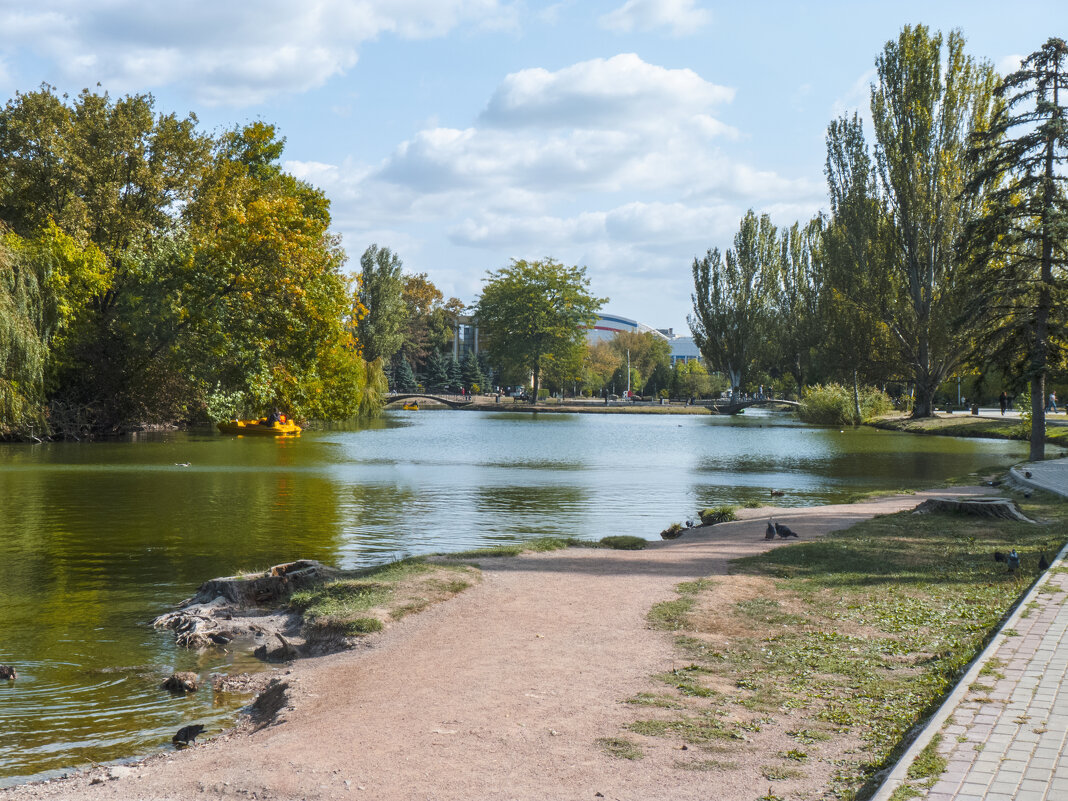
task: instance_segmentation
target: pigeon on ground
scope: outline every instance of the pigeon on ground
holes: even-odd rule
[[[1020,558],[1016,550],[1014,548],[1009,554],[1006,561],[1009,571],[1015,572],[1020,566]]]
[[[799,537],[799,535],[784,524],[775,523],[774,526],[776,532],[780,538]]]
[[[765,540],[773,540],[776,535],[776,531],[772,521],[769,519],[765,534]]]
[[[1050,564],[1045,554],[1046,553],[1042,553],[1038,564],[1039,570],[1043,571],[1047,570],[1050,566]]]
[[[992,554],[995,562],[1003,563],[1007,562],[1007,555],[1000,551],[996,551]]]
[[[179,729],[172,739],[172,743],[177,746],[188,746],[193,744],[197,736],[201,734],[206,728],[200,724],[193,724]]]

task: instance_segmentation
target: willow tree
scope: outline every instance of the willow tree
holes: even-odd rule
[[[695,291],[692,295],[693,313],[687,317],[695,342],[709,366],[728,377],[733,395],[737,395],[766,338],[769,293],[778,272],[781,255],[776,229],[767,215],[757,216],[751,209],[741,221],[739,230],[724,258],[717,248],[709,249],[703,259],[695,259],[692,268]]]
[[[566,266],[551,259],[538,261],[514,260],[509,266],[488,274],[483,291],[477,302],[476,321],[492,355],[504,368],[530,372],[533,379],[533,403],[537,402],[543,372],[548,362],[555,360],[571,360],[585,339],[587,329],[595,322],[597,312],[606,300],[591,295],[584,267]]]
[[[960,313],[971,290],[964,278],[955,245],[967,220],[974,216],[983,201],[981,194],[963,192],[968,176],[965,156],[971,135],[988,128],[997,76],[990,64],[977,62],[964,53],[964,39],[958,30],[950,33],[943,44],[943,36],[921,25],[905,27],[897,40],[888,41],[876,62],[877,78],[871,90],[871,108],[875,137],[875,162],[879,191],[892,221],[890,269],[895,288],[884,319],[899,342],[913,373],[917,394],[914,417],[932,416],[935,390],[959,366],[969,347],[969,332],[959,326]]]
[[[966,189],[974,197],[986,197],[979,214],[969,223],[960,242],[962,252],[971,260],[969,277],[982,291],[981,299],[968,310],[978,332],[977,350],[985,359],[992,359],[1024,377],[1030,384],[1032,409],[1030,459],[1044,458],[1046,376],[1051,366],[1063,363],[1068,347],[1068,295],[1065,271],[1068,261],[1068,176],[1065,172],[1068,154],[1068,46],[1063,39],[1051,38],[998,86],[996,96],[1003,101],[988,130],[976,135],[969,157],[976,170]]]

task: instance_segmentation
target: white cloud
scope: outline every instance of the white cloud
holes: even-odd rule
[[[999,59],[996,65],[996,70],[1000,75],[1005,76],[1010,74],[1020,69],[1025,56],[1018,54],[1011,54]]]
[[[657,28],[669,28],[674,36],[690,35],[711,21],[711,14],[706,10],[696,7],[694,0],[628,0],[622,6],[600,17],[599,21],[602,27],[616,32],[647,31]]]
[[[539,68],[528,69],[508,75],[494,93],[481,117],[482,122],[493,126],[591,127],[610,127],[664,114],[674,116],[682,112],[697,112],[734,99],[734,89],[707,82],[690,69],[668,69],[647,63],[632,53],[582,62],[555,72]]]
[[[264,0],[243,3],[191,0],[171,4],[136,0],[42,0],[31,7],[9,0],[0,0],[0,52],[11,53],[24,50],[54,63],[63,77],[87,86],[99,82],[118,92],[179,84],[204,103],[247,105],[258,103],[276,95],[306,91],[351,68],[357,61],[359,44],[385,34],[414,39],[442,36],[463,23],[483,27],[509,27],[515,25],[515,10],[495,0]]]

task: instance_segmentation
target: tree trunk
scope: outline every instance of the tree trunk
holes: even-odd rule
[[[854,418],[855,424],[858,425],[862,422],[862,415],[859,398],[858,372],[854,367],[853,374],[853,392]]]
[[[534,364],[532,374],[533,372],[533,394],[530,402],[533,405],[537,403],[540,389],[540,360],[536,360]]]
[[[1045,431],[1045,377],[1043,373],[1031,378],[1031,425],[1029,461],[1041,461],[1044,457]]]

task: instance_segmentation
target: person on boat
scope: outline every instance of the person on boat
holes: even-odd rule
[[[276,424],[280,424],[282,421],[282,417],[276,406],[270,414],[266,419],[265,425],[272,426]]]

